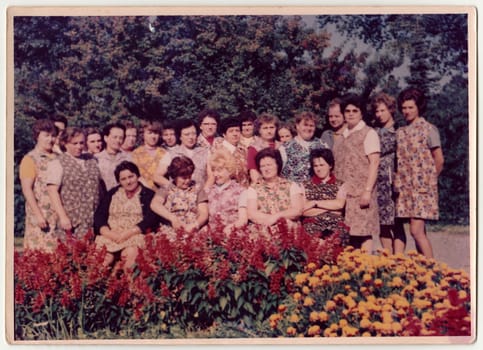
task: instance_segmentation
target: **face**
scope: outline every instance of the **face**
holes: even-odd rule
[[[37,139],[37,145],[42,151],[47,152],[51,152],[55,143],[56,139],[56,136],[55,136],[51,133],[44,131],[40,131],[40,132]]]
[[[169,147],[172,147],[176,145],[176,137],[175,130],[173,129],[164,129],[162,133],[162,139],[165,144]]]
[[[248,138],[252,137],[254,133],[254,125],[253,121],[243,121],[242,123],[242,127],[241,134],[244,136],[242,137]]]
[[[237,145],[239,143],[240,139],[241,132],[239,127],[228,127],[226,131],[224,135],[223,135],[225,140],[231,144],[233,145]]]
[[[393,120],[393,118],[385,103],[378,103],[375,111],[375,115],[380,124],[384,126]]]
[[[204,137],[211,137],[215,136],[217,129],[217,123],[215,119],[211,117],[207,116],[208,117],[205,117],[201,123],[200,128],[201,132]]]
[[[318,178],[323,179],[327,178],[330,174],[331,169],[329,165],[325,160],[325,159],[321,157],[319,158],[314,158],[313,161],[313,169],[314,173]]]
[[[66,152],[71,155],[75,157],[80,157],[85,147],[85,136],[82,134],[76,134],[75,136],[70,139],[70,141],[65,144]]]
[[[362,114],[361,110],[357,107],[351,104],[350,104],[348,105],[347,105],[344,111],[344,116],[347,123],[348,128],[351,129],[357,125],[362,119]]]
[[[215,179],[215,183],[220,186],[226,183],[231,179],[231,175],[228,170],[224,167],[222,166],[216,165],[212,167],[212,169],[213,175]]]
[[[188,189],[189,186],[191,182],[191,175],[186,175],[188,176],[177,176],[174,180],[175,186],[181,189]]]
[[[341,105],[337,105],[329,107],[328,114],[328,120],[330,125],[334,130],[338,130],[339,129],[344,125],[344,116],[341,111],[340,106]]]
[[[408,123],[411,123],[419,117],[419,111],[417,106],[414,100],[407,100],[402,103],[402,107],[401,110],[404,117]]]
[[[265,123],[261,125],[259,130],[259,134],[262,139],[266,141],[273,141],[275,137],[276,133],[276,128],[275,123]]]
[[[106,150],[111,153],[115,153],[119,152],[123,143],[124,139],[124,131],[120,128],[119,128],[113,127],[115,128],[111,128],[109,135],[105,136],[104,137],[104,141],[106,145]]]
[[[119,174],[119,182],[122,188],[127,192],[133,192],[138,189],[139,184],[137,175],[129,170],[125,169],[127,170],[122,170]]]
[[[290,131],[286,128],[282,128],[278,130],[278,134],[279,140],[283,143],[285,143],[291,140],[293,137]]]
[[[181,130],[180,136],[180,140],[181,144],[190,149],[194,148],[195,144],[196,144],[197,138],[196,127],[192,126]]]
[[[150,147],[155,147],[158,145],[159,139],[159,133],[155,131],[149,129],[145,129],[143,133],[144,144]]]
[[[94,154],[99,153],[102,149],[102,139],[100,134],[94,133],[96,134],[91,134],[87,136],[87,142],[86,140],[87,148],[87,152]]]
[[[276,178],[278,175],[278,169],[277,165],[276,160],[270,157],[265,157],[260,160],[260,172],[262,176],[265,180],[270,180]]]
[[[130,128],[126,130],[125,137],[122,147],[123,149],[128,150],[133,150],[136,144],[137,140],[137,129],[135,128]]]
[[[296,126],[297,135],[300,137],[304,140],[308,141],[312,139],[314,135],[315,131],[315,122],[311,120],[304,119],[297,123]]]

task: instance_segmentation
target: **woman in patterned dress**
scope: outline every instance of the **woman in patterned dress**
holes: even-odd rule
[[[85,146],[85,135],[82,129],[75,127],[67,127],[61,135],[59,142],[62,153],[48,165],[47,188],[52,205],[58,216],[58,221],[56,229],[59,237],[63,237],[66,232],[70,232],[78,238],[82,238],[93,228],[94,214],[99,202],[99,198],[101,182],[101,175],[95,158],[90,153],[83,153]]]
[[[404,116],[408,125],[397,129],[397,170],[395,182],[395,188],[398,193],[396,200],[396,216],[410,219],[410,231],[415,241],[418,251],[427,257],[433,257],[432,245],[426,234],[425,225],[425,220],[435,220],[439,219],[438,196],[438,177],[443,168],[444,160],[439,133],[436,127],[424,119],[421,115],[425,113],[426,99],[422,91],[416,88],[410,87],[401,92],[398,97],[398,107]]]
[[[310,167],[311,179],[303,183],[305,191],[305,199],[303,217],[302,222],[305,230],[309,233],[325,239],[334,234],[338,234],[343,246],[347,245],[349,237],[349,233],[347,227],[344,223],[343,211],[347,195],[346,191],[346,187],[341,181],[336,179],[332,171],[334,167],[334,158],[331,149],[316,149],[311,151],[310,156]]]
[[[380,241],[383,248],[388,250],[391,254],[396,253],[403,253],[406,245],[406,235],[404,229],[402,220],[395,218],[395,194],[393,190],[393,181],[395,172],[396,152],[396,127],[393,115],[396,109],[396,99],[384,93],[380,93],[373,97],[371,104],[378,125],[375,129],[379,136],[381,148],[381,156],[378,170],[377,183],[377,195],[379,210],[380,232]]]
[[[159,217],[150,209],[150,204],[154,195],[153,191],[140,183],[140,171],[135,164],[129,161],[123,161],[115,168],[114,175],[119,185],[109,191],[103,198],[95,213],[94,226],[96,237],[96,244],[100,247],[106,247],[107,253],[105,264],[110,265],[119,255],[124,262],[124,268],[128,268],[134,265],[139,249],[144,248],[144,234],[155,231],[159,224]]]
[[[237,169],[237,162],[233,155],[223,148],[212,153],[210,160],[210,164],[215,183],[206,191],[208,198],[209,219],[208,223],[211,229],[217,229],[217,227],[227,233],[236,228],[240,228],[247,224],[246,200],[243,194],[246,188],[236,181]]]
[[[47,185],[45,181],[47,173],[47,166],[50,161],[56,157],[56,153],[53,152],[53,148],[58,132],[56,127],[51,120],[42,119],[36,121],[33,127],[33,136],[36,143],[35,148],[25,155],[22,160],[19,167],[19,175],[22,191],[25,198],[25,228],[23,245],[25,249],[40,249],[49,252],[53,251],[57,245],[57,237],[54,232],[57,219],[56,213],[51,205],[47,190]]]
[[[167,175],[173,182],[168,185],[159,188],[151,203],[152,210],[160,216],[170,222],[170,226],[162,224],[161,231],[165,231],[170,238],[175,239],[175,230],[183,230],[187,232],[192,232],[203,227],[206,223],[208,219],[208,211],[207,196],[205,192],[199,184],[192,180],[192,176],[195,170],[195,166],[192,160],[185,156],[175,156],[168,168]]]
[[[259,183],[252,184],[247,191],[247,205],[248,217],[250,221],[263,227],[268,227],[277,223],[280,219],[284,219],[288,221],[290,225],[296,222],[302,213],[303,207],[303,189],[296,183],[280,177],[282,166],[282,159],[279,151],[272,148],[266,148],[257,153],[255,161],[258,169],[262,177]]]

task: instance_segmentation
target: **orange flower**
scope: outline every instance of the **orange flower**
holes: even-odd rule
[[[289,326],[286,331],[287,335],[291,335],[292,336],[296,335],[296,329],[294,327],[290,326]]]
[[[294,292],[293,299],[296,301],[300,301],[302,297],[301,293],[300,292],[296,292],[295,294]]]
[[[313,336],[319,335],[321,331],[320,326],[316,325],[312,325],[314,326],[309,327],[308,331],[308,335]]]
[[[328,321],[329,317],[330,316],[326,313],[328,312],[321,311],[320,313],[319,311],[318,317],[320,321],[324,322]]]
[[[293,314],[289,317],[289,321],[293,323],[298,323],[300,319],[300,318],[297,314]]]
[[[308,296],[304,299],[304,301],[303,305],[306,306],[310,306],[314,305],[315,302],[314,299]]]
[[[303,286],[302,291],[305,295],[308,295],[310,292],[310,288],[307,286]]]
[[[319,313],[316,311],[312,311],[309,316],[310,323],[311,322],[317,322],[319,319]]]
[[[279,312],[283,313],[287,308],[287,306],[283,304],[282,304],[278,306],[278,312]]]
[[[328,300],[325,305],[325,310],[328,311],[333,311],[336,307],[336,303],[332,300]]]

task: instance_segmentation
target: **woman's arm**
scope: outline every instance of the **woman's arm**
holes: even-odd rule
[[[176,215],[175,215],[168,210],[164,204],[165,203],[165,199],[164,197],[159,195],[160,194],[156,194],[153,198],[151,202],[150,206],[153,211],[153,212],[157,214],[163,218],[167,219],[171,224],[174,229],[178,229],[181,228],[182,224]]]
[[[31,209],[36,218],[37,224],[41,229],[47,228],[48,224],[41,211],[35,198],[35,193],[34,195],[33,189],[35,178],[21,178],[20,180],[21,184],[22,192],[25,198],[27,204]]]
[[[298,193],[296,194],[292,194],[290,198],[290,207],[287,209],[280,212],[279,213],[279,217],[282,218],[293,220],[297,220],[302,214],[304,206],[304,202],[303,195],[302,193]]]
[[[208,220],[208,203],[206,202],[200,202],[202,203],[198,203],[197,208],[198,211],[196,221],[195,223],[187,225],[184,225],[184,227],[187,232],[191,232],[197,230],[198,230],[204,225],[205,225]]]
[[[337,199],[325,200],[313,200],[304,202],[304,207],[303,216],[314,216],[319,215],[327,211],[331,211],[340,212],[344,208],[345,204],[345,198],[335,198]]]
[[[153,182],[157,185],[161,187],[161,186],[165,186],[170,184],[169,180],[165,177],[167,172],[167,169],[170,163],[171,159],[169,155],[170,154],[165,154],[165,155],[159,162],[154,174],[153,175]]]
[[[276,223],[280,217],[279,218],[278,213],[274,214],[266,214],[258,210],[257,198],[247,198],[247,213],[248,219],[255,223],[263,225],[270,226]]]
[[[439,175],[443,169],[444,162],[444,158],[443,154],[442,149],[441,147],[437,147],[432,149],[431,148],[431,153],[434,160],[437,174],[439,177]]]
[[[361,208],[369,206],[370,201],[372,192],[377,179],[377,174],[380,158],[380,153],[372,153],[367,156],[369,161],[368,176],[359,204],[360,204]]]
[[[47,187],[48,194],[52,205],[55,211],[58,215],[61,228],[65,230],[72,230],[72,225],[71,221],[66,212],[62,204],[59,191],[60,190],[60,186],[53,184],[48,184]]]

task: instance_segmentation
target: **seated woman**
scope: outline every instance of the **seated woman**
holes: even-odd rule
[[[205,225],[208,219],[208,200],[206,195],[201,186],[191,179],[196,166],[191,159],[185,156],[175,156],[172,160],[167,171],[167,175],[173,182],[159,188],[151,203],[151,209],[160,216],[170,222],[172,229],[177,230],[183,230],[187,232],[192,232],[200,228]],[[169,229],[165,231],[171,239],[175,239],[174,231]],[[166,229],[166,225],[162,225],[161,230]]]
[[[246,204],[242,197],[245,187],[235,181],[238,169],[236,159],[226,149],[219,149],[212,154],[210,158],[210,167],[214,178],[215,184],[209,187],[207,191],[208,200],[209,218],[208,224],[213,230],[221,226],[224,232],[228,233],[234,228],[240,228],[247,224],[248,219],[247,217]]]
[[[99,246],[105,246],[108,253],[105,262],[106,265],[110,265],[114,260],[115,255],[120,252],[121,257],[126,260],[124,267],[131,267],[135,262],[138,253],[138,249],[144,247],[144,234],[150,231],[155,232],[159,224],[159,218],[150,208],[151,201],[154,196],[154,192],[141,184],[139,180],[140,174],[139,170],[134,163],[127,161],[122,161],[115,169],[115,177],[119,185],[110,190],[102,200],[95,214],[94,221],[94,230],[96,234],[96,244]]]
[[[247,191],[247,203],[248,219],[255,223],[266,227],[274,225],[279,219],[285,219],[292,223],[299,218],[303,210],[303,189],[294,182],[285,179],[280,176],[282,168],[282,159],[279,151],[272,148],[266,148],[257,153],[255,160],[257,169],[261,175],[261,181],[251,185]]]
[[[331,235],[337,230],[341,233],[342,244],[347,246],[349,235],[348,229],[344,224],[343,210],[345,205],[346,195],[345,185],[340,181],[336,179],[332,172],[334,165],[334,158],[330,149],[316,149],[311,151],[310,156],[310,167],[311,179],[303,183],[305,191],[305,199],[302,223],[306,231],[310,234],[318,236],[322,239],[325,239]]]

